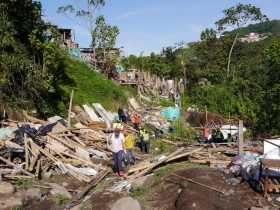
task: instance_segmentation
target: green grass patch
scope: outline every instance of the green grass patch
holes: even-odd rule
[[[89,66],[82,62],[75,60],[70,59],[67,63],[66,73],[72,82],[61,86],[64,91],[70,95],[72,89],[75,91],[73,100],[74,104],[78,105],[96,103],[101,103],[106,109],[113,110],[117,110],[118,106],[123,105],[127,103],[127,98],[125,90],[120,86],[116,84],[111,80],[107,80],[104,76],[90,68]]]
[[[56,204],[62,206],[62,205],[66,205],[70,200],[70,198],[62,194],[59,194],[55,196],[51,199],[56,203]]]
[[[151,154],[154,155],[158,155],[166,153],[170,153],[176,150],[176,147],[174,145],[163,142],[161,139],[152,139],[151,142]]]
[[[173,107],[174,106],[174,102],[172,100],[165,98],[160,98],[159,100],[159,104],[164,107],[171,107],[169,106]]]
[[[174,129],[174,130],[171,134],[171,138],[174,140],[178,141],[182,141],[185,143],[190,143],[188,144],[194,143],[197,137],[196,131],[182,118],[181,118],[177,120],[173,122],[172,121],[172,125]]]
[[[28,189],[28,188],[32,187],[33,183],[33,180],[31,179],[17,179],[13,181],[12,180],[12,184],[16,186],[18,188]]]

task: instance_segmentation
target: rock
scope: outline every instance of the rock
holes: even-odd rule
[[[52,188],[50,192],[50,194],[55,196],[58,195],[63,195],[70,199],[72,198],[72,195],[68,192],[66,188],[55,183],[49,183],[49,184]]]
[[[229,189],[231,190],[226,191],[224,195],[227,196],[233,195],[235,192],[233,189]]]
[[[141,207],[138,201],[130,197],[124,197],[120,199],[115,202],[112,207],[111,210],[133,210],[131,209],[136,210],[141,210]]]
[[[149,175],[138,178],[131,183],[133,188],[142,187],[149,176],[147,176]]]
[[[19,209],[21,208],[23,204],[22,199],[21,197],[11,196],[5,196],[0,198],[0,210],[13,209],[19,208]]]
[[[66,187],[70,185],[66,182],[63,182],[62,185],[64,187]]]
[[[14,193],[15,189],[15,187],[11,184],[8,182],[0,182],[0,194],[6,194],[4,195],[9,194],[10,194]]]
[[[71,210],[79,210],[83,209],[83,207],[80,203],[80,205],[78,205],[70,209]]]
[[[230,178],[225,181],[230,185],[235,186],[239,184],[240,184],[241,180],[236,178]]]
[[[24,195],[26,200],[32,199],[41,200],[43,195],[41,191],[39,190],[41,189],[35,188],[30,188],[25,191],[25,195]]]

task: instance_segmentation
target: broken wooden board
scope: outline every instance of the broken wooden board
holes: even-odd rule
[[[111,115],[105,110],[101,104],[98,103],[94,103],[92,104],[96,111],[102,118],[105,122],[106,122],[107,128],[111,128],[113,120]]]
[[[98,117],[93,108],[88,105],[83,105],[83,107],[85,111],[88,115],[92,121],[100,121],[99,117]]]

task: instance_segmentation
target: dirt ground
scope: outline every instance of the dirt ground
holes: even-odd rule
[[[146,201],[145,209],[162,210],[189,210],[193,209],[198,210],[225,210],[223,209],[232,210],[242,210],[257,206],[267,206],[268,204],[261,194],[254,191],[252,189],[246,182],[241,183],[235,186],[231,186],[226,182],[226,178],[223,173],[215,169],[203,168],[193,168],[189,169],[176,171],[175,173],[179,175],[216,188],[230,194],[231,195],[222,195],[222,194],[190,182],[184,181],[180,178],[170,175],[163,178],[162,182],[156,186],[154,186],[153,194]]]

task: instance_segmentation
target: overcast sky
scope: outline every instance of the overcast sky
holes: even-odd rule
[[[207,27],[215,27],[214,22],[222,16],[222,10],[235,5],[239,2],[244,3],[251,3],[262,9],[263,13],[272,19],[280,19],[280,0],[213,0],[106,0],[106,6],[99,10],[98,15],[103,14],[110,24],[118,26],[120,30],[120,34],[117,43],[117,47],[124,47],[125,55],[133,54],[138,55],[142,52],[148,54],[151,52],[158,52],[164,47],[173,45],[181,41],[188,42],[199,40],[200,32]],[[76,41],[83,47],[88,47],[90,42],[90,34],[87,25],[85,21],[74,18],[57,13],[57,8],[62,5],[72,4],[78,7],[83,8],[85,0],[41,0],[43,7],[43,16],[49,21],[59,26],[74,29]]]

